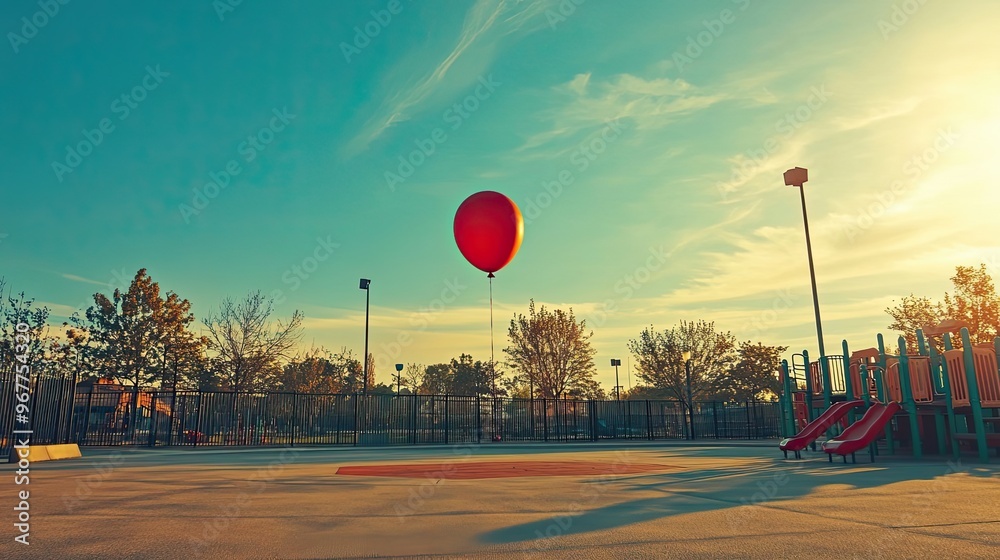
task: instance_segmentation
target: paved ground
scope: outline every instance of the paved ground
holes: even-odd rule
[[[14,486],[14,465],[1,465],[0,510],[6,511],[0,558],[153,558],[366,558],[389,557],[450,558],[773,558],[806,557],[888,558],[1000,558],[1000,467],[963,460],[956,463],[880,458],[879,463],[827,464],[825,457],[807,453],[802,461],[784,461],[775,447],[729,446],[483,444],[470,446],[363,449],[84,450],[85,459],[33,465],[29,486]],[[481,461],[603,462],[612,474],[463,479],[446,477],[463,465]],[[430,478],[400,478],[335,474],[339,466],[395,463],[431,465]],[[30,487],[30,547],[13,543],[15,491]],[[663,471],[626,474],[630,465],[669,465]]]

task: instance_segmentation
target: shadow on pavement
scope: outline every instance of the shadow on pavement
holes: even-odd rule
[[[687,514],[732,508],[734,521],[741,517],[739,507],[795,501],[824,486],[844,485],[839,494],[849,490],[868,489],[906,481],[923,480],[928,481],[947,476],[970,476],[984,478],[1000,478],[1000,467],[964,463],[960,460],[937,463],[902,462],[897,459],[875,463],[844,464],[818,459],[787,461],[750,457],[750,465],[622,477],[613,482],[599,481],[596,491],[581,490],[581,495],[560,505],[564,513],[544,519],[503,528],[482,534],[479,540],[489,544],[515,543],[605,530]],[[592,509],[593,495],[639,492],[661,492],[663,496],[639,498]],[[685,450],[685,457],[716,455],[708,450]],[[676,455],[663,455],[662,463],[676,460]],[[662,462],[651,457],[643,461]]]

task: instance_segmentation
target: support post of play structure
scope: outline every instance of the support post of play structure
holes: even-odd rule
[[[802,354],[804,362],[806,387],[805,399],[807,415],[806,421],[811,422],[813,418],[813,403],[812,399],[814,390],[812,379],[809,355],[807,350],[803,350]]]
[[[950,399],[950,394],[947,390],[945,380],[944,370],[942,364],[942,357],[937,351],[932,342],[928,339],[924,339],[924,343],[928,355],[930,359],[932,378],[935,392],[942,394]],[[923,331],[919,329],[917,331],[919,341],[923,336]]]
[[[782,405],[785,412],[785,422],[784,426],[786,437],[793,437],[797,432],[795,428],[794,397],[792,390],[792,383],[789,371],[789,366],[787,360],[781,360],[781,371],[783,387],[783,398]]]
[[[873,373],[875,381],[877,397],[880,402],[885,403],[889,402],[888,388],[886,384],[886,376],[888,363],[885,351],[885,344],[883,335],[877,332],[877,347],[879,355],[877,367],[878,369],[878,374]],[[884,430],[887,449],[890,454],[895,454],[895,445],[894,436],[891,423],[886,423]]]
[[[939,358],[934,347],[925,336],[922,329],[916,329],[916,335],[919,354],[929,359],[932,388],[933,394],[944,394],[947,402],[944,413],[939,407],[933,407],[933,414],[935,426],[938,452],[944,455],[945,449],[945,442],[948,438],[946,427],[947,410],[950,403],[950,394],[945,390],[942,378],[942,369]]]
[[[984,462],[988,461],[989,453],[986,444],[982,407],[978,385],[973,354],[973,347],[968,329],[963,327],[961,332],[966,379],[968,386],[968,391],[973,420],[980,459]]]
[[[919,432],[919,419],[917,415],[917,407],[912,392],[909,363],[906,346],[905,338],[901,336],[898,338],[899,356],[899,369],[898,371],[903,402],[901,403],[909,418],[913,458],[922,458],[922,444]]]
[[[941,382],[944,389],[947,417],[950,434],[957,434],[957,421],[954,409],[953,397],[949,373],[947,363],[941,355],[940,357],[940,368]],[[959,458],[959,449],[957,439],[950,436],[953,457]],[[943,345],[945,350],[952,349],[950,333],[943,334]],[[932,355],[936,356],[936,350],[931,346]]]
[[[877,390],[877,397],[880,402],[887,403],[889,399],[887,394],[888,390],[885,384],[885,375],[887,362],[885,351],[884,339],[882,333],[877,333],[877,346],[879,357],[877,367],[881,370],[881,375],[873,375]]]
[[[869,376],[866,363],[861,363],[859,366],[859,375],[861,380],[862,386],[869,386]],[[866,412],[870,405],[869,398],[869,393],[866,391],[861,393],[861,399],[864,404],[864,408]]]
[[[842,341],[843,367],[845,374],[845,400],[852,400],[854,393],[853,381],[850,372],[850,366],[851,368],[849,348],[847,340],[846,339]],[[860,396],[860,388],[858,388],[858,393]]]
[[[824,406],[824,410],[829,409],[832,403],[832,389],[830,368],[825,355],[821,354],[818,361],[824,385],[823,390]]]
[[[845,377],[845,400],[849,401],[854,399],[855,392],[860,397],[865,390],[861,387],[857,388],[853,388],[853,378],[851,374],[851,364],[849,346],[845,338],[842,342],[842,351],[843,369]],[[848,425],[852,424],[856,421],[857,416],[853,408],[847,412]]]
[[[924,356],[929,356],[927,345],[922,329],[916,329],[916,335],[918,348],[917,348],[919,355]]]

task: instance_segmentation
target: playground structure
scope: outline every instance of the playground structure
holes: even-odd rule
[[[800,451],[809,447],[817,451],[817,441],[825,435],[829,438],[821,444],[823,452],[847,457],[867,448],[873,461],[879,451],[878,442],[884,438],[885,453],[893,454],[906,449],[915,459],[927,454],[959,456],[966,448],[974,448],[981,460],[988,462],[991,448],[1000,451],[1000,374],[997,357],[1000,352],[1000,336],[991,344],[972,345],[968,329],[961,328],[961,348],[956,348],[948,332],[937,345],[918,329],[916,352],[910,353],[902,336],[898,340],[898,354],[888,353],[882,335],[877,335],[877,347],[850,352],[847,341],[843,341],[843,354],[810,361],[806,351],[782,362],[782,383],[783,439],[779,447],[787,457],[790,450],[800,459]]]

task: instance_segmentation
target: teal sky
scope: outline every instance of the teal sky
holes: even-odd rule
[[[3,146],[0,275],[51,308],[57,324],[95,293],[123,285],[143,266],[161,286],[191,300],[196,316],[256,288],[277,295],[279,317],[301,308],[307,317],[304,344],[363,349],[364,301],[358,278],[372,278],[371,344],[379,381],[388,381],[393,362],[443,362],[463,352],[489,359],[488,280],[457,251],[451,231],[454,212],[466,196],[484,189],[509,195],[527,216],[523,248],[494,281],[496,351],[500,358],[510,317],[527,309],[528,300],[572,309],[593,328],[601,382],[614,385],[609,358],[627,358],[626,341],[648,325],[666,329],[681,320],[710,319],[739,338],[814,350],[816,343],[799,199],[780,174],[794,165],[810,169],[807,193],[827,347],[870,346],[889,322],[884,308],[910,291],[940,298],[956,265],[987,263],[1000,278],[995,160],[1000,144],[1000,37],[993,28],[1000,15],[998,2],[873,1],[814,4],[752,0],[664,1],[295,2],[189,3],[70,2],[48,17],[34,0],[5,2],[0,19],[8,44],[0,55]]]

